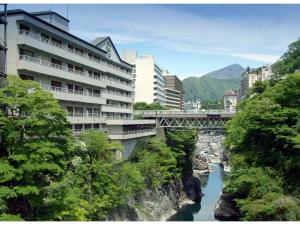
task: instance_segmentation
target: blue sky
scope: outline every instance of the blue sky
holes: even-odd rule
[[[70,21],[70,32],[86,40],[90,41],[99,36],[110,36],[115,44],[121,56],[124,49],[137,50],[139,55],[149,54],[154,55],[159,66],[179,75],[182,79],[189,76],[200,76],[211,71],[236,63],[245,66],[256,67],[276,61],[287,49],[288,45],[300,37],[300,5],[181,5],[106,5],[82,5],[68,4],[68,14]],[[17,5],[9,4],[8,9],[20,8],[30,12],[50,9],[67,17],[67,4],[55,5],[44,4],[40,5]]]

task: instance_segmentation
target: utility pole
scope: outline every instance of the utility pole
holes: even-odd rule
[[[3,26],[3,37],[1,37],[0,48],[0,89],[4,84],[5,79],[6,81],[7,73],[7,68],[6,64],[7,62],[6,58],[7,52],[7,4],[4,4],[4,11],[2,12],[0,12],[0,26]],[[2,155],[3,151],[3,145],[2,147],[3,139],[2,134],[0,134],[0,155]],[[0,110],[6,111],[6,106],[0,103]]]

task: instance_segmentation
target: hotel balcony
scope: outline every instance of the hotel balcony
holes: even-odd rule
[[[83,132],[87,130],[95,130],[101,132],[106,132],[107,134],[107,129],[105,128],[93,128],[89,129],[77,129],[73,130],[73,134],[75,137],[78,136]]]
[[[82,124],[105,123],[106,119],[106,117],[101,115],[100,113],[68,113],[68,121],[72,124]]]
[[[53,93],[54,98],[58,99],[59,100],[71,101],[78,102],[87,103],[98,104],[102,105],[106,104],[106,99],[102,98],[101,97],[99,94],[94,94],[86,92],[73,90],[67,89],[68,88],[55,87],[47,85],[41,85],[44,90],[47,90]]]
[[[26,31],[27,30],[20,30],[19,35],[17,40],[19,45],[26,45],[50,53],[54,55],[63,56],[65,57],[67,53],[68,54],[66,58],[73,61],[87,66],[92,67],[104,72],[108,72],[113,74],[124,78],[130,80],[132,79],[132,74],[115,66],[110,65],[106,62],[99,60],[89,56],[88,55],[67,47],[67,45],[62,45],[45,38],[41,37],[41,35]]]
[[[106,80],[102,78],[96,78],[96,76],[91,76],[87,73],[85,73],[56,64],[43,60],[25,55],[20,55],[17,67],[20,70],[32,71],[33,72],[59,78],[78,82],[83,83],[94,86],[102,87],[105,88],[106,86]]]
[[[133,111],[132,107],[128,107],[119,105],[111,104],[107,104],[102,106],[102,111],[105,112],[123,113],[132,113]]]
[[[112,100],[120,101],[125,102],[131,103],[133,102],[133,98],[132,95],[128,95],[122,94],[115,92],[110,92],[104,91],[106,92],[102,92],[101,96],[104,98]]]
[[[122,82],[115,79],[106,79],[106,85],[109,86],[116,88],[121,89],[132,92],[133,90],[133,85],[131,84],[127,84],[126,82]]]
[[[108,135],[109,139],[114,140],[123,140],[136,138],[150,136],[155,136],[156,134],[156,130],[155,128],[153,129],[142,129],[127,131],[108,131]]]
[[[156,121],[154,120],[134,120],[131,119],[127,120],[107,120],[106,123],[108,131],[109,138],[115,140],[124,140],[129,139],[156,135],[156,127],[155,129]]]

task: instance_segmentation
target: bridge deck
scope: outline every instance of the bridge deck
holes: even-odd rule
[[[185,110],[181,111],[163,110],[158,111],[152,110],[148,110],[144,111],[134,111],[134,115],[140,116],[146,119],[152,119],[156,117],[157,123],[160,127],[175,128],[180,128],[188,127],[192,128],[209,129],[223,129],[226,122],[234,116],[235,111],[216,110],[209,110],[197,111],[193,110],[191,111]]]

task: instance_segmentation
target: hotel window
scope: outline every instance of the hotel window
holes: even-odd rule
[[[75,46],[75,50],[82,55],[83,55],[83,50],[76,47]]]
[[[20,24],[20,30],[29,32],[30,30],[31,29],[27,26],[22,24]]]
[[[94,89],[93,92],[95,96],[100,96],[100,92],[101,94],[100,90],[96,89]]]
[[[81,107],[75,107],[75,113],[81,115],[83,114],[83,108]]]
[[[55,38],[51,37],[52,42],[54,42],[56,44],[61,45],[62,43],[63,42]]]
[[[85,130],[92,129],[92,124],[85,124]]]
[[[34,80],[34,77],[32,76],[20,74],[20,78],[23,80]]]
[[[75,70],[78,71],[83,72],[83,68],[78,66],[75,66]]]
[[[71,64],[67,64],[68,68],[68,70],[69,72],[73,72],[74,66]]]
[[[73,116],[73,107],[71,106],[67,106],[66,108],[69,116]]]
[[[89,96],[93,96],[93,92],[92,88],[87,88],[87,92]]]
[[[86,111],[89,116],[91,116],[93,114],[92,109],[93,108],[86,108]]]
[[[51,59],[51,63],[54,64],[61,66],[62,65],[62,61],[52,58]]]
[[[83,125],[81,124],[75,124],[74,128],[75,126],[75,131],[81,131],[83,129]]]
[[[73,93],[73,84],[67,84],[68,93]]]
[[[95,129],[99,129],[100,128],[99,124],[93,124],[93,128]]]
[[[31,56],[29,57],[34,57],[34,52],[27,50],[21,48],[20,51],[20,55]]]
[[[94,76],[98,78],[100,78],[100,73],[94,72]]]
[[[75,85],[75,93],[79,94],[83,94],[83,87],[81,86]]]
[[[46,40],[45,39],[48,41],[49,39],[49,35],[45,34],[46,33],[41,33],[42,40]]]
[[[96,114],[100,114],[100,109],[98,108],[93,108],[93,113]]]
[[[61,91],[62,83],[60,82],[51,80],[51,89],[55,91]]]

